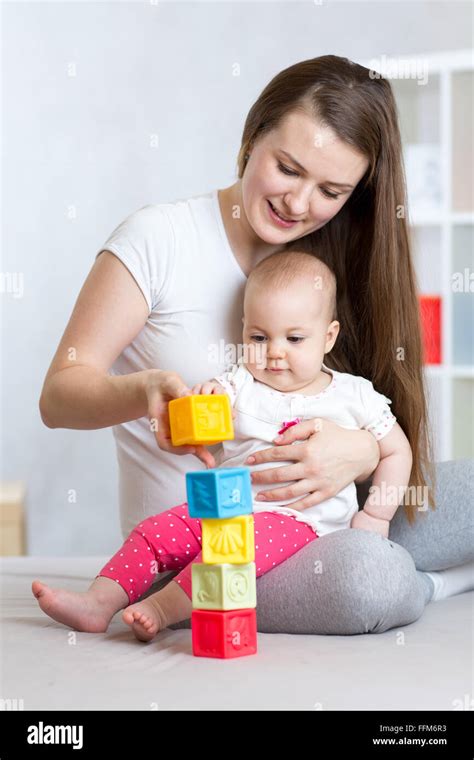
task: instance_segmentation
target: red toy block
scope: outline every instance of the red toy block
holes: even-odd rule
[[[230,658],[256,654],[257,650],[257,632],[256,609],[245,608],[234,610],[224,611],[192,610],[192,642],[194,655],[203,657]]]
[[[424,355],[424,364],[442,364],[441,347],[441,316],[442,304],[440,296],[431,296],[423,295],[419,297]]]

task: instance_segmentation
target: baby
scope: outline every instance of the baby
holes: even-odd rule
[[[355,483],[350,484],[334,497],[304,509],[292,509],[292,502],[301,501],[301,494],[290,500],[261,503],[254,486],[255,560],[257,577],[267,572],[315,539],[332,531],[353,527],[388,535],[389,522],[398,507],[384,503],[382,496],[396,488],[402,499],[410,477],[412,458],[408,440],[389,409],[390,400],[375,391],[369,380],[326,368],[322,360],[335,344],[340,328],[336,318],[336,279],[328,267],[316,257],[306,253],[291,251],[273,254],[259,263],[249,276],[245,289],[243,327],[244,356],[227,372],[191,389],[193,393],[228,393],[234,412],[234,440],[224,442],[213,463],[220,467],[249,466],[251,470],[293,464],[281,461],[252,467],[252,453],[272,445],[278,433],[303,420],[315,420],[315,430],[328,419],[347,429],[369,429],[379,443],[380,461],[373,477],[372,489],[362,511],[358,511]],[[104,632],[117,611],[125,607],[122,619],[131,626],[137,638],[147,642],[161,629],[191,617],[191,564],[201,561],[201,521],[189,517],[186,503],[143,520],[132,532],[117,553],[105,565],[85,593],[50,588],[37,580],[31,587],[43,611],[56,620],[80,631]],[[167,570],[181,570],[166,587],[138,602],[151,586],[157,574]]]

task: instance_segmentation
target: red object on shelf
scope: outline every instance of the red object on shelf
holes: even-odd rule
[[[424,295],[419,297],[423,344],[424,350],[424,364],[442,364],[441,351],[441,297]]]
[[[257,650],[257,633],[256,612],[255,608],[244,608],[228,611],[192,610],[192,638],[193,654],[196,656],[222,658],[231,658],[255,654]]]

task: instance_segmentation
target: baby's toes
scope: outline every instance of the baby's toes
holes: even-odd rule
[[[123,621],[127,623],[128,625],[132,625],[135,621],[135,616],[134,618],[135,613],[133,610],[129,609],[125,609],[122,614],[122,617]]]

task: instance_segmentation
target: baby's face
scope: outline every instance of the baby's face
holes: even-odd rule
[[[331,321],[327,294],[315,288],[311,282],[299,279],[284,288],[271,290],[262,283],[249,284],[245,298],[243,339],[244,345],[244,363],[254,378],[282,392],[298,391],[317,379],[323,362],[324,354],[330,351],[337,335],[337,323]]]

